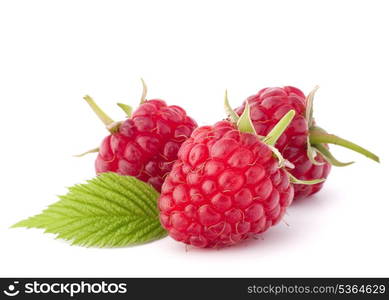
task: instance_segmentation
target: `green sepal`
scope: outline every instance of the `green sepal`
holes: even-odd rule
[[[72,156],[77,157],[82,157],[88,154],[99,152],[99,148],[97,147],[98,148],[94,148],[84,152],[80,154],[74,155]]]
[[[237,121],[237,126],[239,130],[239,131],[249,133],[255,134],[256,136],[256,132],[250,116],[250,106],[248,102],[249,101],[246,101],[245,106],[245,108],[242,114]]]
[[[319,89],[319,86],[315,86],[312,90],[307,96],[306,98],[306,102],[305,119],[306,119],[308,124],[308,128],[310,128],[313,124],[313,102],[316,91]],[[307,156],[310,161],[313,165],[322,165],[325,163],[323,162],[319,162],[315,160],[316,154],[315,150],[311,145],[310,138],[308,134],[307,139]]]
[[[326,131],[319,127],[312,127],[309,131],[311,145],[314,147],[319,144],[332,144],[341,146],[349,149],[359,153],[377,162],[380,161],[378,156],[366,149],[350,141],[344,139],[332,134],[328,134]]]
[[[282,156],[282,155],[277,148],[271,145],[267,145],[272,151],[274,156],[276,157],[279,163],[279,168],[283,168],[286,167],[292,169],[295,167],[294,165]]]
[[[293,119],[295,115],[295,111],[293,110],[288,111],[273,128],[263,140],[263,142],[267,144],[267,145],[274,146],[281,135],[282,135]]]
[[[313,90],[310,92],[306,98],[306,104],[305,119],[307,120],[308,124],[308,128],[312,128],[311,127],[313,124],[314,119],[313,118],[313,102],[316,91],[319,89],[319,86],[315,86]]]
[[[108,126],[115,121],[109,117],[96,103],[93,99],[93,98],[88,95],[87,95],[83,97],[85,98],[84,99],[89,105],[95,113],[104,124],[104,125]]]
[[[148,89],[146,84],[143,78],[141,78],[142,87],[143,89],[142,88],[142,93],[141,97],[140,104],[142,104],[146,102],[146,98]]]
[[[341,162],[335,158],[329,150],[322,144],[318,144],[313,147],[313,148],[321,154],[325,160],[331,164],[331,165],[339,167],[342,167],[350,165],[354,163],[353,161],[349,162]]]
[[[112,133],[116,132],[118,129],[117,123],[106,114],[89,95],[87,95],[83,97],[84,99],[89,105],[95,113],[99,119],[103,122],[107,129],[108,130]]]
[[[132,114],[133,108],[129,105],[121,103],[117,103],[117,104],[123,111],[126,115],[126,116],[130,118]]]
[[[285,114],[281,120],[276,124],[266,137],[259,137],[271,150],[273,154],[277,159],[279,163],[279,168],[288,168],[293,169],[294,165],[283,157],[279,150],[274,146],[279,138],[283,133],[289,125],[293,119],[295,115],[295,110],[291,110]],[[239,118],[237,122],[237,126],[240,131],[250,133],[257,135],[254,127],[250,117],[250,107],[248,101],[246,101],[245,108],[242,114]],[[297,184],[304,184],[311,185],[319,183],[324,181],[326,179],[306,180],[300,180],[294,177],[290,172],[286,171],[288,174],[291,182]],[[225,97],[225,106],[227,112],[229,115],[230,108],[228,103],[228,99],[229,98]],[[226,106],[227,102],[228,106]]]
[[[325,162],[320,162],[316,161],[316,153],[315,148],[311,146],[309,135],[307,137],[307,156],[312,164],[315,165],[323,165],[324,163]]]
[[[237,113],[233,110],[229,102],[227,89],[225,92],[224,103],[224,105],[225,111],[228,117],[232,119],[230,120],[233,121],[235,123],[237,123],[239,119],[239,117]]]
[[[312,185],[320,183],[325,181],[325,179],[306,180],[302,180],[298,179],[295,177],[289,172],[287,172],[290,179],[290,182],[294,184],[299,184]]]

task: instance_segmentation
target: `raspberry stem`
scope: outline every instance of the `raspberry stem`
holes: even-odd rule
[[[380,161],[378,156],[366,149],[350,141],[344,139],[332,134],[328,134],[327,132],[322,129],[318,127],[312,127],[309,131],[310,142],[312,146],[317,148],[316,144],[317,145],[324,144],[332,144],[341,146],[349,149],[359,153],[377,162]]]

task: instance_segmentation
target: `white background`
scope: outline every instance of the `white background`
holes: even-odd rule
[[[1,131],[0,164],[0,276],[349,276],[389,276],[388,212],[389,208],[388,185],[388,80],[389,76],[388,1],[166,1],[38,1],[8,0],[0,3],[0,125]],[[322,192],[310,199],[296,203],[290,208],[284,222],[266,232],[261,239],[244,243],[238,246],[219,250],[188,249],[169,238],[143,246],[115,249],[88,249],[69,245],[40,230],[8,229],[15,222],[39,212],[66,191],[65,187],[81,182],[94,176],[94,155],[79,159],[71,156],[97,146],[106,132],[81,97],[88,92],[117,121],[124,115],[115,105],[118,100],[136,105],[141,94],[140,77],[144,77],[149,86],[149,96],[163,98],[171,104],[182,105],[201,125],[213,123],[224,117],[222,101],[225,87],[229,89],[230,100],[235,107],[246,97],[267,86],[295,85],[307,93],[316,83],[321,86],[315,101],[315,115],[318,123],[329,131],[359,143],[380,155],[383,163],[377,164],[351,152],[333,147],[335,153],[343,160],[357,160],[356,164],[346,168],[334,168]]]

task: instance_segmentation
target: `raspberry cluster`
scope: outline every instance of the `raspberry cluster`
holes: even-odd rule
[[[378,157],[360,146],[327,132],[316,125],[312,115],[312,102],[315,89],[306,97],[302,91],[290,86],[264,89],[246,99],[242,105],[234,110],[230,107],[226,94],[225,107],[230,118],[210,126],[197,127],[196,122],[186,114],[185,110],[176,105],[168,106],[162,99],[145,100],[147,89],[143,81],[144,88],[140,106],[134,112],[126,104],[118,104],[129,116],[125,121],[118,123],[109,118],[88,95],[85,99],[111,132],[101,143],[95,165],[97,173],[112,172],[135,177],[150,184],[161,193],[158,202],[161,224],[175,240],[200,248],[229,246],[263,232],[280,221],[293,200],[310,196],[320,190],[331,169],[331,165],[342,166],[350,164],[340,162],[330,153],[328,144],[336,144],[360,153],[378,162]]]

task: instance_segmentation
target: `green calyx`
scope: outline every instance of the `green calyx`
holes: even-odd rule
[[[273,146],[274,146],[279,138],[289,125],[293,119],[295,115],[295,111],[294,110],[290,110],[289,112],[284,115],[282,119],[278,122],[263,140],[266,144]]]
[[[319,86],[316,86],[308,95],[306,99],[306,111],[305,116],[308,123],[309,129],[309,134],[307,140],[307,155],[311,162],[316,165],[322,165],[324,162],[318,162],[315,158],[318,153],[328,162],[332,165],[341,167],[344,166],[348,166],[354,162],[341,162],[336,159],[325,145],[328,144],[332,144],[344,147],[361,154],[379,163],[379,157],[373,153],[366,149],[354,143],[342,138],[332,134],[328,134],[326,131],[319,127],[315,126],[314,122],[313,113],[313,102],[314,96]]]
[[[311,146],[312,146],[320,151],[323,149],[322,144],[332,144],[341,146],[347,148],[363,155],[373,160],[373,161],[380,162],[380,160],[378,156],[366,149],[352,142],[332,134],[329,134],[322,129],[314,126],[310,128],[309,132],[310,142]]]
[[[130,105],[125,104],[121,103],[117,103],[117,104],[123,111],[126,115],[126,116],[130,118],[132,114],[133,109],[132,108]]]
[[[74,157],[82,157],[88,154],[95,153],[99,152],[100,149],[98,148],[94,148],[92,149],[91,149],[80,154],[74,155]]]
[[[316,92],[319,88],[319,86],[315,86],[313,90],[310,92],[306,98],[306,103],[305,120],[306,118],[308,124],[308,128],[309,128],[313,125],[314,121],[313,116],[313,104],[314,96]],[[307,139],[307,156],[313,165],[322,165],[326,162],[319,162],[315,159],[317,155],[318,151],[315,151],[318,149],[313,148],[310,141],[310,137],[308,134]]]
[[[242,114],[239,118],[236,123],[239,130],[239,131],[249,133],[256,134],[256,132],[250,116],[250,106],[248,102],[246,101],[245,109],[244,110]]]
[[[108,131],[112,134],[117,132],[121,126],[122,122],[116,122],[105,113],[89,95],[87,95],[82,98],[86,101],[97,116],[103,123]],[[133,110],[131,106],[123,103],[117,103],[120,109],[125,113],[129,119],[132,115]],[[147,91],[147,86],[144,80],[141,77],[142,89],[142,94],[141,98],[140,103],[141,104],[145,103],[146,99]],[[77,157],[81,157],[88,154],[98,152],[100,148],[95,148],[74,156]]]
[[[147,86],[144,80],[142,79],[144,78],[141,78],[142,88],[142,93],[140,103],[141,104],[145,103],[148,89],[147,90]]]
[[[294,177],[289,171],[288,174],[291,183],[292,182],[294,184],[298,184],[311,185],[320,183],[325,181],[325,179],[306,180],[301,180]]]
[[[264,137],[260,136],[259,137],[264,143],[273,148],[280,136],[281,136],[295,116],[295,110],[291,110],[285,114],[268,134],[268,135]],[[242,114],[236,122],[239,131],[254,134],[258,136],[255,129],[250,116],[250,105],[246,100],[245,108]],[[229,106],[227,99],[227,105]]]
[[[246,101],[245,108],[241,116],[237,118],[236,113],[232,110],[227,97],[227,93],[226,92],[225,97],[224,105],[227,113],[232,120],[236,124],[239,131],[254,134],[272,150],[274,157],[276,157],[279,163],[279,168],[288,168],[293,169],[294,165],[284,158],[275,145],[277,141],[289,125],[293,119],[295,115],[295,111],[291,110],[284,115],[281,119],[268,134],[267,136],[263,137],[257,135],[254,127],[250,117],[250,104]],[[325,180],[324,179],[310,180],[300,180],[294,177],[289,171],[285,170],[288,174],[291,183],[300,184],[305,184],[310,185],[319,183]]]
[[[114,123],[113,119],[110,118],[97,104],[89,95],[85,95],[87,96],[84,96],[84,100],[87,102],[94,112],[98,117],[104,124],[106,126],[111,126],[112,123]]]
[[[116,122],[105,113],[89,95],[85,95],[84,99],[89,105],[98,117],[104,124],[108,130],[112,133],[116,132],[120,126],[121,122]],[[130,105],[122,103],[117,103],[117,104],[122,110],[125,113],[127,117],[131,117],[132,115],[133,109]],[[141,104],[145,103],[147,94],[147,86],[144,80],[141,77],[142,89],[142,93],[140,103]]]
[[[224,105],[225,111],[228,117],[231,118],[232,121],[236,123],[238,122],[239,118],[238,114],[233,110],[229,103],[228,97],[228,93],[226,89],[225,94],[224,101]]]
[[[323,165],[326,163],[324,162],[320,162],[315,159],[317,155],[318,152],[316,148],[312,147],[310,140],[309,134],[307,137],[307,156],[311,162],[312,164],[317,165]]]
[[[89,105],[97,116],[103,123],[105,125],[106,129],[112,133],[113,133],[117,132],[120,126],[120,122],[116,122],[107,115],[97,104],[89,95],[85,95],[84,99]]]
[[[313,102],[315,94],[319,88],[319,86],[315,86],[311,92],[310,92],[306,98],[306,106],[305,119],[307,120],[309,129],[312,126],[314,121],[313,116]]]
[[[331,153],[328,149],[327,147],[326,147],[322,144],[318,144],[313,147],[313,148],[324,157],[326,161],[330,162],[331,165],[341,167],[350,165],[354,163],[353,161],[351,162],[346,162],[346,163],[338,161]]]

